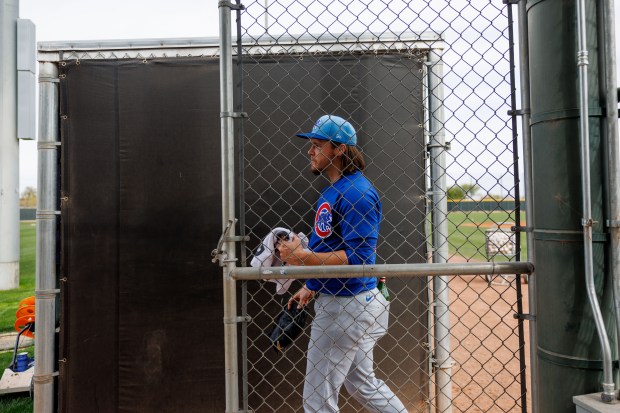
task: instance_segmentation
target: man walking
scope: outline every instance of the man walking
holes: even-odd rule
[[[342,386],[369,411],[382,413],[407,412],[403,404],[382,380],[377,379],[374,373],[373,350],[376,342],[388,332],[389,304],[377,289],[375,277],[311,279],[289,299],[289,305],[305,306],[316,294],[314,319],[311,330],[304,387],[304,411],[309,413],[338,412],[338,395]],[[298,237],[280,242],[278,249],[282,260],[290,265],[349,265],[374,264],[380,222],[382,218],[381,204],[376,190],[362,173],[366,163],[357,146],[357,135],[352,125],[342,118],[334,115],[324,115],[317,121],[311,132],[296,135],[310,141],[310,169],[315,175],[324,174],[331,183],[322,192],[317,204],[313,230],[307,250],[303,248]]]

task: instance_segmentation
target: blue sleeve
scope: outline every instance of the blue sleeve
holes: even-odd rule
[[[345,253],[348,259],[348,263],[352,265],[371,264],[375,263],[377,242],[381,217],[381,205],[378,196],[374,190],[369,190],[362,194],[356,187],[352,187],[342,196],[339,211],[341,215],[341,219],[340,223]]]

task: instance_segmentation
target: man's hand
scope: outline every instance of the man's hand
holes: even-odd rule
[[[290,265],[304,265],[304,260],[307,255],[307,251],[305,251],[301,243],[301,240],[298,236],[291,232],[288,240],[283,239],[278,242],[277,246],[280,256],[280,260]]]
[[[314,296],[315,292],[309,289],[305,285],[301,288],[289,299],[287,308],[290,309],[293,303],[293,302],[297,302],[297,308],[300,309],[307,305]]]

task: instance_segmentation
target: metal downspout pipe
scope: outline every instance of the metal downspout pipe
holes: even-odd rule
[[[536,264],[533,227],[534,228],[532,158],[532,147],[530,127],[530,91],[528,33],[527,11],[525,0],[521,0],[518,4],[519,45],[520,83],[522,118],[522,131],[525,189],[526,232],[528,261]],[[530,279],[528,283],[528,301],[530,344],[530,391],[532,403],[532,413],[538,413],[538,359],[535,354],[538,344],[536,330],[536,284]]]
[[[222,236],[221,249],[219,253],[220,264],[223,268],[224,330],[226,412],[237,413],[239,409],[239,383],[237,337],[237,325],[236,282],[231,275],[236,267],[235,232],[235,173],[234,129],[233,120],[234,115],[233,96],[233,74],[231,20],[231,13],[232,3],[223,1],[218,3],[219,11],[220,37],[220,93],[222,188]]]
[[[35,292],[36,300],[35,315],[36,319],[34,389],[34,413],[53,413],[54,409],[54,395],[55,357],[56,297],[58,292],[56,278],[56,251],[57,215],[58,198],[57,194],[58,124],[58,69],[55,63],[44,62],[39,65],[39,80],[40,84],[38,156],[38,186],[36,238],[36,279]]]
[[[19,287],[20,235],[19,196],[19,142],[17,138],[17,23],[19,12],[19,0],[0,0],[0,290],[11,290]]]
[[[443,63],[441,59],[442,51],[437,49],[429,50],[428,66],[429,134],[429,150],[430,154],[432,214],[433,263],[443,264],[447,262],[449,253],[448,246],[448,220],[445,152],[446,150],[443,103]],[[448,276],[441,275],[433,278],[433,288],[434,300],[432,304],[434,311],[434,354],[436,411],[440,413],[452,413],[452,365],[450,335],[450,321]]]
[[[603,31],[603,38],[605,62],[606,125],[607,155],[608,199],[609,205],[606,225],[610,234],[610,272],[612,276],[616,320],[617,348],[617,356],[620,357],[620,145],[618,133],[618,104],[616,72],[617,68],[616,51],[615,26],[614,19],[615,13],[613,0],[603,0],[603,14],[604,24],[599,26],[599,30]]]
[[[577,0],[578,41],[577,65],[579,70],[580,132],[582,181],[583,215],[582,221],[584,242],[584,259],[587,294],[589,299],[601,347],[603,360],[603,382],[601,383],[603,390],[601,397],[604,402],[612,402],[615,397],[610,346],[597,297],[594,282],[594,271],[592,245],[592,230],[593,220],[591,214],[590,159],[589,154],[589,115],[588,92],[588,55],[586,39],[586,23],[585,0]]]

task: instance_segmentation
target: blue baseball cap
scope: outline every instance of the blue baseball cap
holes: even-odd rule
[[[347,121],[340,117],[335,115],[325,115],[318,119],[310,133],[295,134],[299,137],[309,139],[313,138],[323,140],[328,140],[339,143],[353,146],[357,144],[357,139],[356,132],[352,125]]]

